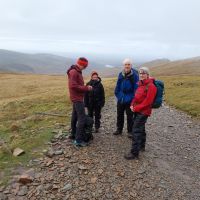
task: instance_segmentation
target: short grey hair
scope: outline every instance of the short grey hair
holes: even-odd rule
[[[149,68],[145,67],[141,67],[140,69],[139,67],[139,72],[142,71],[146,74],[150,75],[150,73]]]
[[[133,63],[131,59],[128,58],[124,59],[123,64],[123,65],[128,64],[132,65],[132,63]]]

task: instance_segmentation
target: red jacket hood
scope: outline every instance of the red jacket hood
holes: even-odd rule
[[[73,69],[75,69],[77,72],[82,73],[82,72],[77,65],[72,65],[67,71],[68,76],[69,74],[69,72]]]
[[[155,78],[151,77],[147,78],[149,79],[140,80],[138,83],[139,86],[144,85],[148,85],[146,84],[153,83],[154,82]]]

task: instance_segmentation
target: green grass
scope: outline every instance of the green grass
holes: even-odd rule
[[[200,117],[200,76],[165,76],[167,77],[161,76],[163,77],[158,77],[162,80],[164,80],[165,84],[165,97],[168,104],[173,106],[189,114],[194,117],[199,119]]]
[[[55,127],[56,123],[67,125],[68,121],[69,121],[68,117],[43,116],[35,115],[36,112],[45,112],[60,113],[66,116],[69,111],[71,107],[69,101],[66,100],[66,97],[62,96],[59,98],[55,97],[55,100],[44,100],[36,99],[33,101],[28,100],[10,103],[3,108],[3,114],[1,117],[0,136],[7,144],[11,150],[17,147],[22,148],[26,153],[18,157],[11,156],[5,149],[0,149],[0,171],[4,169],[4,178],[0,180],[0,184],[5,184],[9,180],[8,176],[10,176],[9,170],[19,165],[26,165],[31,159],[36,157],[41,156],[42,149],[46,148],[46,143],[51,139],[53,135],[52,131]],[[12,130],[13,125],[18,126],[17,130]],[[33,150],[38,149],[35,151]]]
[[[0,171],[4,171],[4,177],[0,180],[0,184],[6,184],[11,175],[10,170],[18,166],[25,166],[33,158],[37,158],[38,156],[42,156],[42,150],[46,148],[46,144],[53,136],[52,130],[56,128],[56,124],[62,124],[67,125],[69,122],[69,117],[56,117],[35,115],[36,112],[47,112],[58,113],[62,115],[67,115],[71,110],[71,104],[69,100],[66,88],[66,80],[61,76],[20,75],[6,75],[5,82],[0,91],[0,95],[5,97],[4,101],[0,105],[0,138],[3,138],[7,143],[11,149],[18,147],[24,149],[26,153],[18,157],[14,157],[1,148],[0,153]],[[167,103],[177,108],[186,112],[195,117],[200,118],[200,76],[163,76],[159,78],[165,82],[166,92],[165,96]],[[113,96],[114,94],[114,89],[116,82],[116,78],[111,78],[107,79],[103,79],[104,88],[105,88],[106,97]],[[11,129],[15,125],[19,128],[16,130]],[[9,85],[10,81],[14,81],[11,88]],[[30,88],[34,88],[34,90],[30,92]],[[24,85],[30,87],[24,88]],[[37,87],[34,86],[37,82]],[[15,90],[12,88],[16,87]]]
[[[41,112],[57,113],[59,114],[68,116],[71,111],[71,105],[66,87],[66,80],[61,76],[24,75],[5,75],[1,75],[4,79],[4,83],[0,91],[0,95],[4,97],[3,101],[0,105],[0,138],[3,139],[11,150],[17,147],[22,148],[26,153],[17,157],[11,156],[4,148],[0,149],[0,171],[4,172],[3,177],[0,176],[0,185],[5,185],[10,178],[12,170],[19,166],[26,166],[31,159],[36,158],[43,155],[42,151],[47,147],[47,143],[53,136],[52,130],[56,129],[58,124],[67,125],[69,122],[69,117],[62,117],[38,115],[34,113]],[[103,79],[105,89],[106,97],[112,96],[115,83],[115,79]],[[34,88],[33,92],[30,88]],[[14,88],[15,86],[15,90],[11,90]],[[10,82],[12,79],[13,83]]]

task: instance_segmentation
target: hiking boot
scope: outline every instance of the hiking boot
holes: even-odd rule
[[[68,139],[73,140],[75,140],[75,135],[71,134],[68,136]]]
[[[138,159],[139,155],[138,154],[134,154],[130,152],[124,155],[124,157],[125,159],[130,160]]]
[[[122,131],[118,130],[117,130],[112,134],[115,135],[121,135],[122,133]]]
[[[77,142],[75,139],[73,142],[73,146],[74,145],[78,147],[84,147],[88,146],[88,143],[84,142],[85,141]]]
[[[127,137],[132,139],[133,137],[133,136],[132,132],[128,132],[128,133]]]

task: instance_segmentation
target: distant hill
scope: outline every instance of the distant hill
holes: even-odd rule
[[[22,53],[0,49],[0,72],[24,73],[47,74],[65,74],[68,67],[75,63],[77,61],[74,59],[65,57],[51,54],[32,54]],[[185,74],[187,75],[192,74],[197,75],[195,74],[200,74],[200,57],[191,58],[182,60],[175,61],[171,61],[167,59],[159,59],[148,62],[141,64],[137,63],[136,66],[145,66],[150,68],[152,73],[154,76],[169,75],[181,75]],[[105,77],[116,77],[122,69],[122,67],[118,67],[121,65],[121,61],[113,58],[107,59],[99,57],[100,58],[92,57],[93,60],[89,60],[89,67],[84,71],[84,75],[86,76],[90,75],[91,71],[95,70],[99,72],[100,76]]]
[[[153,60],[149,62],[144,63],[139,67],[144,66],[150,68],[152,68],[163,65],[170,63],[170,60],[168,59],[155,59],[157,60]]]
[[[0,72],[23,73],[47,74],[65,74],[66,72],[68,67],[69,67],[76,62],[76,59],[68,58],[61,56],[50,54],[31,54],[23,53],[12,51],[4,50],[0,49]],[[92,71],[98,71],[101,76],[110,77],[116,76],[119,72],[122,69],[118,67],[109,68],[111,67],[106,67],[107,62],[110,62],[102,57],[102,61],[99,57],[97,61],[89,60],[89,67],[85,70],[84,71],[84,75],[88,76],[91,72]],[[112,59],[112,63],[116,64],[115,63]]]
[[[65,72],[66,70],[66,66],[71,64],[74,60],[60,56],[48,54],[28,54],[11,51],[5,50],[0,50],[0,71],[9,72],[29,73],[48,74],[61,74]]]
[[[196,58],[192,58],[181,60],[170,62],[163,64],[158,65],[152,68],[151,70],[153,75],[159,76],[178,75],[200,75],[200,57],[194,57]]]

